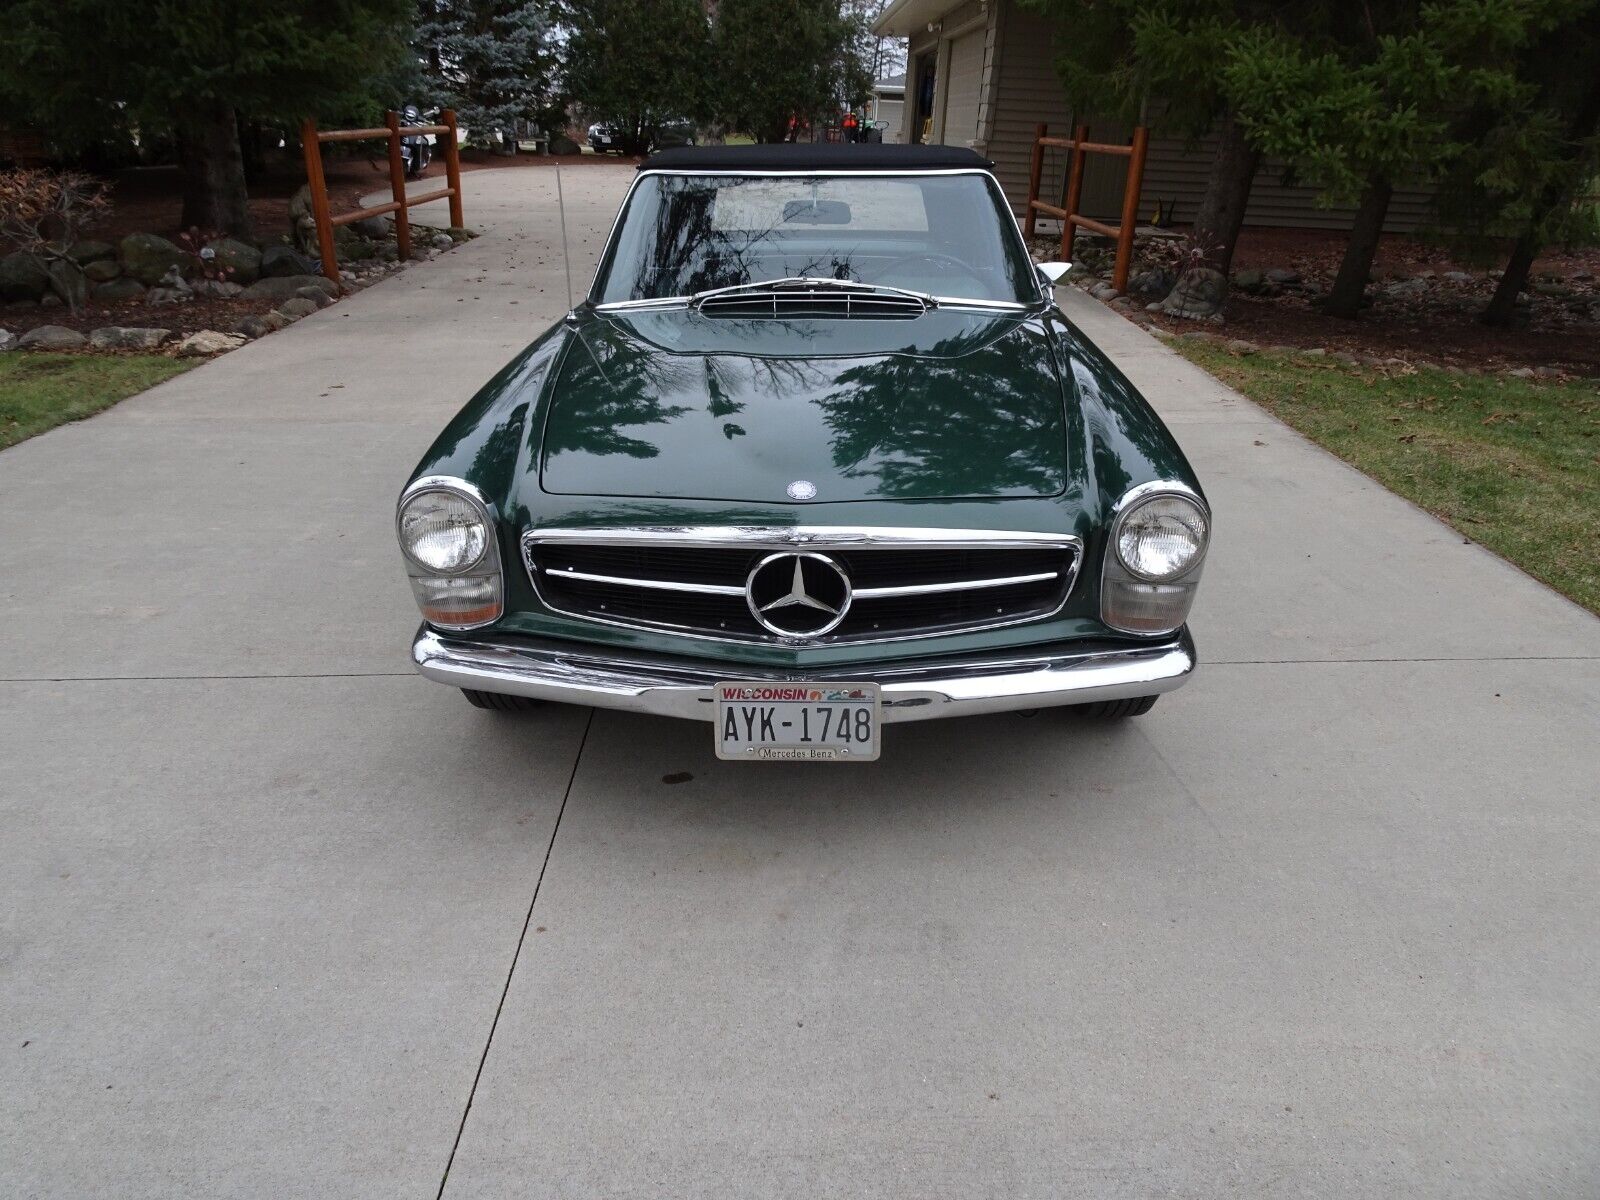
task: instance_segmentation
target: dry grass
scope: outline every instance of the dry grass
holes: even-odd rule
[[[58,425],[87,417],[190,368],[195,363],[161,356],[65,354],[16,351],[0,355],[0,450]]]
[[[1184,340],[1173,343],[1184,355],[1390,489],[1406,497],[1592,611],[1600,615],[1600,388],[1594,380],[1566,383],[1447,373],[1430,368],[1390,372],[1271,352],[1238,357],[1215,345]]]

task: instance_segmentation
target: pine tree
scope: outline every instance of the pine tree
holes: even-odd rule
[[[1029,6],[1054,18],[1058,27],[1056,67],[1070,101],[1080,111],[1150,123],[1193,140],[1214,132],[1218,144],[1193,226],[1193,241],[1205,251],[1210,266],[1227,273],[1262,154],[1234,107],[1223,73],[1242,47],[1268,31],[1295,37],[1315,36],[1344,7],[1311,0],[1079,0],[1023,0]]]
[[[644,153],[667,122],[706,115],[708,104],[708,21],[700,0],[566,0],[562,20],[570,31],[566,49],[566,87],[588,114],[616,128],[628,153]]]
[[[864,53],[865,28],[860,10],[843,8],[838,0],[720,0],[711,41],[719,79],[715,102],[717,116],[727,127],[766,143],[791,139],[800,124],[836,117],[842,109],[864,103],[872,92],[871,63]]]
[[[241,120],[274,116],[287,123],[363,96],[371,75],[389,69],[404,50],[404,32],[411,17],[411,0],[184,0],[183,4],[160,0],[12,0],[0,25],[0,95],[9,113],[44,130],[63,144],[92,143],[107,129],[130,123],[152,138],[171,131],[181,151],[184,173],[182,224],[248,235],[250,223],[239,129]]]
[[[1534,260],[1545,245],[1556,241],[1593,243],[1600,239],[1600,213],[1589,198],[1600,172],[1600,4],[1592,0],[1571,0],[1559,6],[1559,20],[1512,58],[1518,86],[1499,96],[1481,98],[1462,122],[1463,151],[1440,186],[1441,210],[1457,249],[1482,253],[1500,239],[1512,239],[1512,248],[1497,288],[1481,318],[1487,325],[1504,326],[1514,322],[1517,297],[1525,289]]]
[[[556,107],[554,82],[556,66],[551,5],[548,0],[419,0],[414,41],[430,91],[423,99],[434,106],[454,108],[462,125],[470,132],[513,131],[519,121],[549,122]]]
[[[1493,104],[1517,93],[1516,54],[1549,27],[1567,0],[1392,0],[1342,8],[1317,42],[1273,31],[1253,31],[1237,44],[1222,74],[1231,104],[1255,145],[1287,162],[1299,177],[1319,187],[1324,204],[1358,204],[1340,271],[1322,307],[1329,316],[1357,317],[1395,185],[1433,187],[1465,149],[1461,115],[1476,103]]]

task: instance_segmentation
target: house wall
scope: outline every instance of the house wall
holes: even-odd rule
[[[971,0],[946,12],[937,32],[920,31],[910,38],[909,73],[901,140],[916,141],[917,56],[935,46],[939,52],[932,142],[972,146],[995,162],[997,175],[1011,204],[1021,217],[1026,200],[1035,127],[1044,122],[1052,135],[1069,136],[1079,119],[1088,124],[1094,141],[1125,143],[1132,131],[1128,125],[1090,114],[1076,115],[1067,102],[1054,68],[1055,26],[1048,19],[1007,0],[992,0],[985,6]],[[1193,142],[1160,131],[1159,111],[1149,119],[1152,127],[1139,208],[1141,220],[1150,218],[1158,201],[1170,208],[1173,223],[1188,224],[1195,215],[1217,146],[1214,135]],[[1284,165],[1268,161],[1257,176],[1245,220],[1249,225],[1349,228],[1352,209],[1319,207],[1316,189],[1286,182]],[[986,50],[978,88],[977,137],[970,140],[961,129],[948,129],[951,39],[982,28]],[[1114,220],[1120,215],[1126,159],[1092,155],[1086,162],[1082,207],[1087,215]],[[1396,189],[1385,228],[1392,232],[1411,231],[1427,218],[1431,193],[1415,189]],[[1041,195],[1058,203],[1065,187],[1066,151],[1046,150]],[[960,117],[970,111],[970,93],[953,110]],[[972,86],[966,75],[960,82],[965,90]]]

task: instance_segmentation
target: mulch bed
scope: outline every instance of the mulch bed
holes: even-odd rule
[[[1310,303],[1313,293],[1330,288],[1344,251],[1344,237],[1337,232],[1281,229],[1248,229],[1241,235],[1232,266],[1233,273],[1285,269],[1297,272],[1307,287],[1296,285],[1252,296],[1234,287],[1226,303],[1222,325],[1189,321],[1143,311],[1143,303],[1118,304],[1132,315],[1177,334],[1199,330],[1260,345],[1318,348],[1359,357],[1400,358],[1493,373],[1520,367],[1553,367],[1572,375],[1600,376],[1600,282],[1600,248],[1553,249],[1537,260],[1532,274],[1524,329],[1493,329],[1477,320],[1498,281],[1498,271],[1455,260],[1441,247],[1416,238],[1391,235],[1382,240],[1368,291],[1374,302],[1356,321],[1326,317]],[[1425,286],[1415,294],[1389,294],[1392,283],[1422,278]],[[1446,272],[1467,272],[1471,280],[1444,279]]]
[[[209,329],[230,331],[246,316],[261,315],[276,305],[272,302],[199,297],[181,304],[152,305],[140,300],[112,306],[92,303],[75,316],[63,306],[42,307],[28,302],[0,306],[0,327],[18,335],[42,325],[59,325],[85,332],[107,325],[167,328],[178,336]],[[111,217],[85,234],[87,238],[114,243],[132,232],[153,232],[172,239],[180,236],[181,180],[176,167],[135,168],[119,173],[113,181]],[[267,238],[290,231],[289,201],[306,180],[299,159],[277,159],[268,175],[251,183],[250,211],[257,237]],[[389,175],[381,143],[373,143],[373,154],[328,154],[325,166],[331,208],[336,213],[358,207],[362,195],[387,187]],[[513,167],[544,168],[625,161],[597,156],[502,156],[464,150],[461,164],[463,172]],[[443,187],[445,173],[442,161],[436,161],[428,175]]]

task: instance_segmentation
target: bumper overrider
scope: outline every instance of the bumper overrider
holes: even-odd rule
[[[795,683],[813,681],[875,682],[881,686],[883,722],[892,723],[1135,698],[1168,692],[1184,684],[1196,665],[1195,647],[1186,626],[1170,637],[1143,645],[1091,648],[1073,643],[864,669],[835,665],[816,672],[721,665],[620,650],[580,647],[554,640],[491,641],[441,633],[423,625],[414,639],[411,657],[423,676],[454,687],[515,695],[551,701],[707,721],[715,721],[714,685],[720,682]]]

